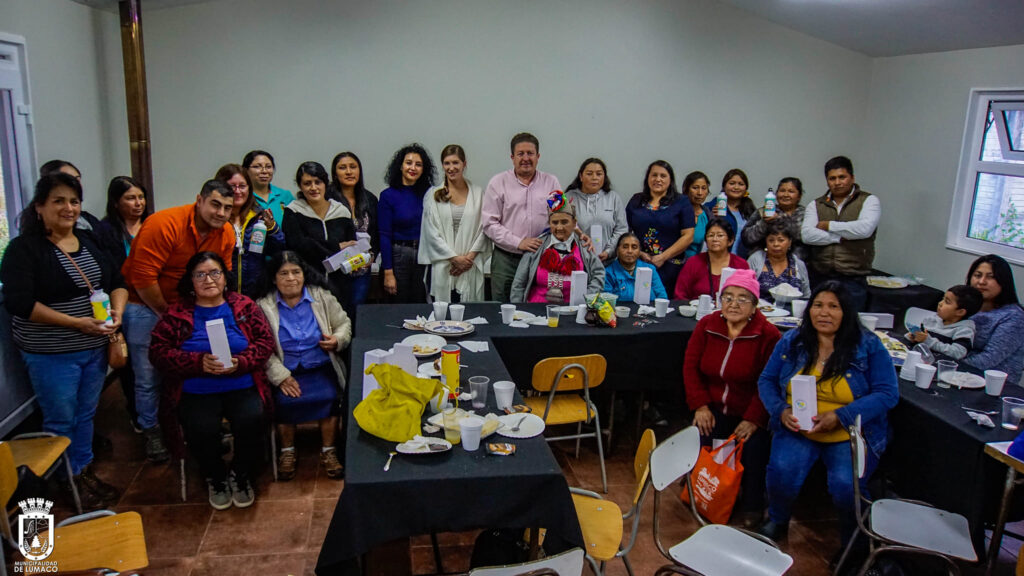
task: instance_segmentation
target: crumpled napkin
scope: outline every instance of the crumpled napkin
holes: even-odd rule
[[[478,324],[488,324],[488,322],[486,318],[479,316],[478,317],[472,318],[468,320],[466,320],[467,323],[480,325]]]
[[[422,329],[422,328],[427,321],[429,321],[428,319],[422,316],[418,315],[415,319],[407,319],[403,320],[403,327],[406,325],[410,325],[415,326]],[[433,314],[431,312],[430,319],[433,319]]]
[[[655,315],[656,311],[655,307],[651,306],[644,305],[640,305],[637,311],[637,315],[644,316],[651,315]]]
[[[525,322],[520,320],[513,320],[508,326],[515,328],[528,328],[529,326],[530,325]]]
[[[985,414],[978,413],[972,412],[968,412],[969,417],[973,420],[980,426],[990,428],[995,428],[995,425],[989,416]]]
[[[472,352],[486,352],[489,350],[489,346],[488,342],[484,341],[462,341],[457,343],[463,348]]]

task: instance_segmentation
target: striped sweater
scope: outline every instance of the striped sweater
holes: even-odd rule
[[[947,325],[936,315],[926,318],[923,322],[923,328],[928,332],[928,337],[922,344],[939,355],[958,361],[962,359],[972,350],[975,333],[975,325],[972,320],[966,319]]]

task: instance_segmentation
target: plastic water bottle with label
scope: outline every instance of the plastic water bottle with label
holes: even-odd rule
[[[770,218],[775,216],[777,211],[777,199],[772,187],[770,187],[765,197],[764,210],[764,214],[765,218]]]
[[[250,236],[249,252],[259,254],[263,254],[266,239],[267,227],[261,219],[255,223],[251,237]]]
[[[718,196],[716,200],[715,208],[715,212],[717,216],[724,217],[727,215],[727,196],[723,190]]]
[[[103,320],[107,326],[113,325],[113,320],[110,314],[110,297],[101,289],[93,292],[90,296],[90,301],[94,317],[99,320]]]

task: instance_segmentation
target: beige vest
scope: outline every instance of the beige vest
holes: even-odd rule
[[[823,246],[813,246],[811,264],[816,271],[822,274],[837,274],[851,276],[864,276],[871,273],[875,250],[876,229],[869,238],[858,240],[844,240],[840,243]],[[814,203],[819,222],[830,221],[849,222],[857,220],[865,201],[872,194],[857,187],[852,195],[842,206],[840,212],[829,200],[828,194],[816,199]]]

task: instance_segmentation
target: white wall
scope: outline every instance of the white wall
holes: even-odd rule
[[[106,186],[111,176],[130,171],[119,37],[118,18],[116,14],[100,11],[65,0],[3,0],[0,4],[0,31],[23,36],[26,42],[38,165],[55,158],[69,160],[82,170],[86,209],[102,216],[105,204]]]
[[[870,97],[862,148],[854,160],[857,179],[866,189],[879,193],[883,207],[875,267],[895,273],[912,273],[925,277],[930,285],[942,288],[964,282],[968,267],[977,256],[945,248],[946,233],[960,154],[970,88],[1024,87],[1024,45],[1016,46],[875,59],[872,64]],[[1014,266],[1018,288],[1024,285],[1020,267]]]
[[[222,0],[144,13],[157,206],[188,202],[221,163],[240,161],[247,149],[266,148],[276,155],[279,170],[274,183],[294,189],[291,181],[298,162],[315,159],[327,165],[337,151],[351,149],[362,155],[368,187],[379,192],[386,161],[401,145],[418,139],[436,155],[446,143],[462,143],[469,156],[469,177],[483,185],[493,173],[510,167],[508,141],[515,132],[529,130],[541,138],[541,169],[555,173],[566,186],[584,157],[604,157],[616,188],[626,196],[640,190],[646,164],[660,157],[674,164],[679,181],[689,170],[704,169],[716,182],[729,167],[745,168],[757,198],[785,174],[803,177],[815,192],[823,188],[821,165],[830,155],[857,151],[867,98],[870,58],[792,31],[713,0],[644,0],[628,3],[611,0],[518,1],[476,0],[400,1]]]

